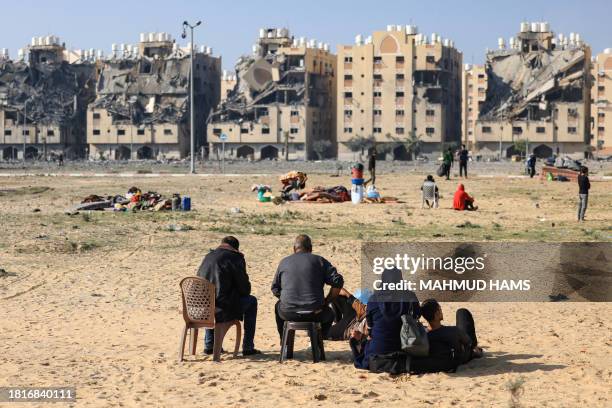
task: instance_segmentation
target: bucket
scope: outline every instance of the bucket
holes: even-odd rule
[[[353,184],[351,190],[351,200],[353,204],[358,204],[362,202],[364,195],[364,190],[363,185],[357,185]]]
[[[185,196],[182,198],[181,209],[184,211],[190,211],[191,209],[191,199],[189,196]]]
[[[352,168],[351,170],[351,174],[353,179],[362,179],[363,177],[363,171],[362,169]]]
[[[351,179],[351,184],[354,185],[363,185],[364,183],[364,179],[362,178],[355,178]]]

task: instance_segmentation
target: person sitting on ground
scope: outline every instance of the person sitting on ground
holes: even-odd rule
[[[387,355],[401,351],[401,344],[400,333],[402,326],[401,315],[410,314],[417,320],[420,316],[420,311],[418,299],[412,291],[384,290],[378,290],[370,297],[367,307],[366,319],[369,336],[361,332],[354,332],[349,343],[353,354],[355,368],[369,369],[371,360],[381,356]],[[383,283],[399,283],[403,280],[401,271],[397,269],[388,269],[383,272],[381,279]]]
[[[425,182],[435,183],[434,177],[431,175],[427,175]],[[436,201],[439,201],[439,190],[437,185],[435,185],[435,197]],[[426,199],[425,202],[429,208],[430,207],[435,203],[430,203],[428,199]],[[421,192],[423,189],[423,184],[421,187]]]
[[[254,346],[257,312],[257,299],[251,295],[251,285],[247,274],[244,256],[239,250],[239,240],[231,235],[223,238],[220,246],[206,255],[198,270],[197,275],[209,281],[215,285],[215,322],[225,322],[235,320],[244,320],[244,333],[242,349],[244,356],[262,354]],[[205,354],[213,354],[214,338],[214,330],[208,328],[205,332]]]
[[[275,306],[276,324],[281,341],[285,321],[313,322],[321,323],[324,338],[326,338],[334,320],[334,313],[328,305],[331,298],[337,295],[344,284],[344,280],[342,276],[331,263],[321,256],[312,253],[312,241],[308,235],[298,235],[294,242],[293,249],[294,253],[281,261],[275,274],[271,288],[273,293],[279,300]],[[324,297],[324,288],[326,284],[333,288],[327,298]]]
[[[453,206],[454,210],[463,211],[467,210],[470,211],[474,211],[478,209],[478,207],[474,205],[474,198],[469,195],[465,190],[464,184],[459,184],[457,190],[454,195]]]
[[[427,299],[420,306],[421,314],[428,323],[429,357],[421,360],[417,359],[412,362],[414,371],[427,372],[454,370],[459,365],[466,363],[474,358],[482,357],[483,351],[478,344],[473,316],[467,309],[461,308],[456,311],[456,326],[442,326],[443,313],[439,303],[434,299]]]

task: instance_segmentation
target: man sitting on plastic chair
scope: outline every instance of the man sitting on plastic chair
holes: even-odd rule
[[[436,184],[432,175],[428,175],[425,181],[421,187],[422,193],[422,209],[426,204],[428,208],[435,207],[433,208],[438,208],[439,194],[438,188]]]

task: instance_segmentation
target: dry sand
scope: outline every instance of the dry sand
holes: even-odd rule
[[[473,213],[456,213],[449,209],[456,182],[441,181],[442,209],[421,211],[418,188],[423,176],[381,175],[379,186],[384,194],[398,197],[407,203],[394,205],[288,205],[258,204],[248,186],[259,181],[277,186],[276,177],[150,178],[1,178],[0,190],[18,189],[0,193],[0,264],[11,276],[0,277],[0,386],[77,386],[78,407],[151,406],[347,406],[355,404],[412,407],[509,407],[508,384],[524,380],[519,402],[525,407],[609,407],[612,403],[612,305],[608,303],[475,303],[442,305],[451,325],[456,307],[467,307],[474,313],[479,339],[488,356],[460,368],[457,373],[394,377],[372,374],[353,368],[346,342],[326,342],[328,361],[314,365],[311,361],[305,336],[296,338],[296,359],[280,366],[270,283],[278,261],[290,251],[292,235],[302,231],[312,234],[316,251],[331,260],[345,277],[348,289],[359,287],[359,242],[366,239],[404,241],[422,240],[608,241],[612,240],[612,182],[594,182],[586,224],[575,223],[576,187],[573,183],[545,183],[535,180],[471,179],[465,184],[483,210]],[[229,232],[239,236],[259,309],[256,344],[265,354],[261,357],[232,359],[228,354],[220,365],[201,353],[177,364],[178,338],[183,324],[179,306],[178,280],[194,273],[204,254]],[[178,192],[192,196],[194,212],[181,214],[157,213],[135,214],[95,213],[70,217],[62,212],[88,194],[123,194],[131,185],[168,194]],[[348,184],[346,179],[314,175],[308,184]],[[193,227],[188,231],[167,231],[169,223]],[[468,220],[474,228],[456,228]],[[241,213],[231,214],[231,207],[240,207]],[[225,338],[229,349],[232,335]]]

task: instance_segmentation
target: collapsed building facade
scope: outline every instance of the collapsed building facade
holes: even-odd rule
[[[57,36],[33,37],[29,46],[19,51],[18,60],[9,60],[8,51],[4,51],[0,57],[0,160],[33,159],[45,159],[61,155],[70,158],[84,157],[86,143],[86,106],[95,99],[96,70],[92,60],[84,58],[69,61],[65,47]]]
[[[386,31],[378,31],[364,39],[362,35],[356,36],[354,45],[339,46],[338,53],[340,84],[338,88],[338,122],[337,126],[339,159],[352,159],[355,153],[355,140],[363,139],[375,142],[379,158],[391,158],[395,160],[410,160],[415,154],[430,155],[438,154],[444,147],[460,143],[461,125],[461,89],[462,55],[454,46],[454,42],[434,33],[429,37],[419,33],[417,26],[388,25]],[[371,148],[367,143],[362,149]]]
[[[334,157],[336,153],[335,121],[336,57],[329,50],[329,45],[310,40],[293,38],[286,28],[260,29],[259,37],[251,55],[241,57],[236,64],[236,84],[209,119],[208,136],[211,152],[217,155],[221,154],[222,139],[226,139],[225,154],[229,157],[260,159],[275,159],[279,157],[311,159]]]
[[[113,53],[110,58],[99,62],[99,77],[97,85],[97,98],[89,107],[87,113],[87,141],[89,145],[89,158],[96,159],[126,160],[131,159],[177,159],[187,157],[190,153],[190,102],[189,98],[191,63],[190,57],[191,47],[180,48],[168,33],[142,33],[138,46],[113,45]],[[220,98],[221,58],[212,56],[212,49],[202,46],[194,52],[194,88],[195,138],[196,152],[205,155],[206,137],[206,121],[209,113],[218,103]]]
[[[485,68],[487,77],[486,98],[479,108],[478,118],[474,130],[474,142],[473,149],[483,156],[496,156],[507,157],[519,153],[516,148],[516,141],[524,141],[528,147],[528,152],[540,157],[549,157],[554,154],[582,154],[590,150],[590,49],[574,32],[567,38],[561,33],[557,39],[547,23],[522,23],[520,32],[516,38],[511,38],[507,49],[504,39],[499,39],[499,50],[488,52]]]

